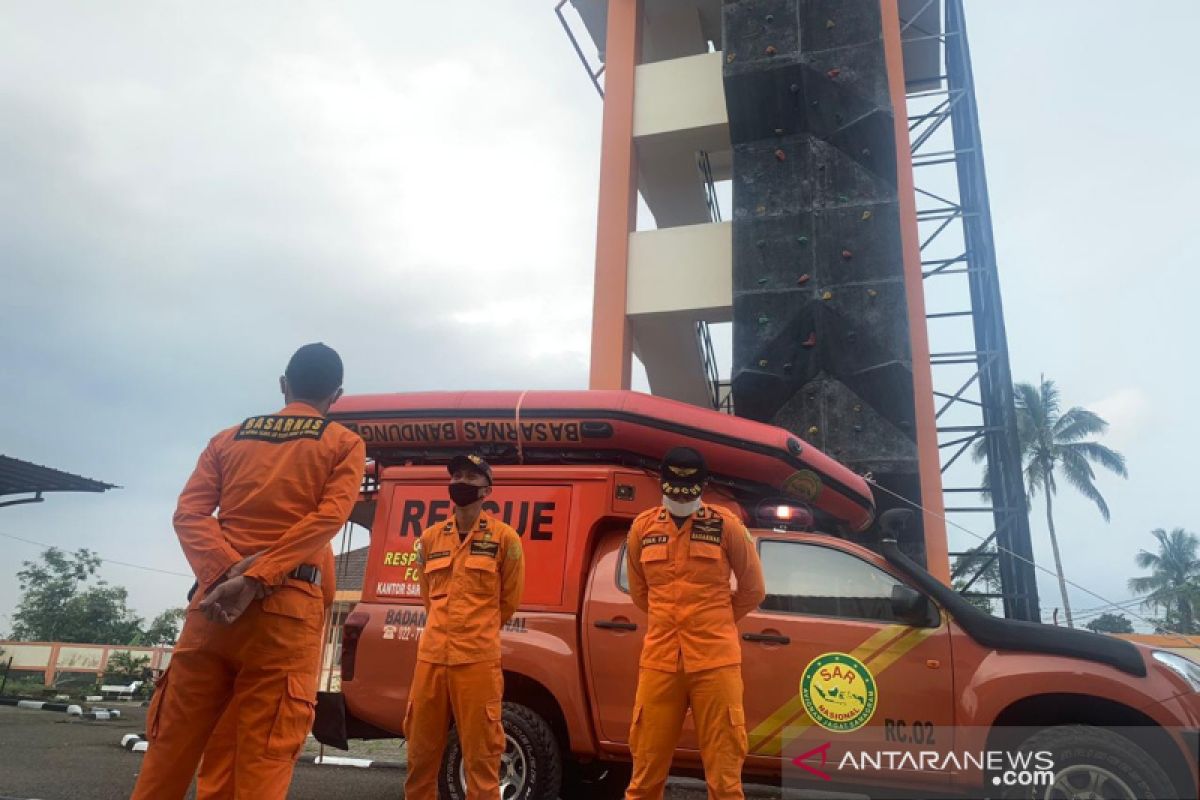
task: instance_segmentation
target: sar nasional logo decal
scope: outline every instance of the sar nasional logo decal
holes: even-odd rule
[[[815,723],[828,730],[839,732],[852,731],[865,725],[873,715],[877,704],[877,690],[874,678],[864,663],[852,655],[834,652],[820,655],[807,665],[800,682],[800,695],[806,711]]]

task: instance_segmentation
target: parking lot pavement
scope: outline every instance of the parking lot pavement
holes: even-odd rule
[[[119,745],[123,736],[144,731],[145,708],[118,704],[123,716],[115,721],[87,721],[54,712],[26,710],[0,706],[0,800],[31,800],[125,800],[130,796],[143,755],[126,750]],[[298,764],[289,795],[289,800],[397,800],[402,797],[403,770],[321,766]],[[668,800],[702,800],[706,795],[702,783],[695,781],[674,781],[667,793]],[[779,797],[776,792],[747,794],[759,798]]]

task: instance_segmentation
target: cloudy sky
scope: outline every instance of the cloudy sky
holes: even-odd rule
[[[205,441],[216,429],[279,404],[275,379],[295,345],[321,339],[343,352],[350,392],[455,388],[582,387],[586,379],[600,107],[546,0],[459,1],[453,17],[434,3],[0,3],[0,394],[0,452],[120,484],[107,495],[54,495],[46,504],[0,509],[0,532],[173,572],[188,572],[169,525],[174,499]],[[1133,14],[1118,0],[970,0],[968,8],[1014,374],[1032,381],[1042,372],[1059,380],[1067,404],[1086,404],[1111,419],[1111,443],[1129,456],[1131,480],[1099,479],[1114,512],[1108,526],[1080,499],[1060,494],[1058,524],[1068,575],[1114,600],[1124,600],[1133,556],[1155,527],[1200,529],[1200,498],[1189,473],[1197,439],[1190,407],[1200,395],[1186,350],[1196,337],[1193,306],[1200,295],[1192,188],[1200,182],[1200,113],[1192,103],[1200,6],[1183,0],[1155,3],[1153,14]],[[103,577],[129,587],[132,605],[147,617],[181,601],[190,579],[108,563]],[[12,575],[39,548],[6,538],[0,544],[0,633],[19,595]],[[1051,564],[1042,514],[1033,515],[1038,563]],[[1043,607],[1057,606],[1053,581],[1042,576]],[[1101,602],[1074,592],[1081,609]]]

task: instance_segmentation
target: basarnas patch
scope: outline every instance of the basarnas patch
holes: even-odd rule
[[[266,415],[248,418],[243,422],[235,436],[235,440],[248,440],[281,443],[303,439],[320,440],[327,427],[327,420],[321,417]]]
[[[722,541],[723,531],[723,521],[718,515],[702,520],[694,520],[692,524],[691,540],[720,545]]]
[[[499,548],[499,542],[495,541],[472,541],[469,554],[487,556],[495,558],[497,556]]]

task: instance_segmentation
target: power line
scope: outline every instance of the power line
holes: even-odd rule
[[[938,518],[947,524],[984,542],[987,538],[944,516],[931,511],[917,503],[879,484],[869,474],[863,478],[872,486],[888,494],[925,514]],[[1155,622],[1131,610],[1125,609],[1134,618],[1155,629],[1162,630],[1164,634],[1178,637],[1193,647],[1200,647],[1200,643],[1186,635],[1163,629]],[[1017,553],[997,544],[996,548],[998,552],[1003,552],[1057,579],[1060,577],[1054,572]],[[1117,605],[1108,599],[1068,579],[1063,575],[1061,581],[1105,603],[1105,608]]]
[[[103,563],[112,564],[151,572],[192,579],[193,575],[176,572],[138,564],[100,557],[99,560]],[[6,533],[0,531],[0,536],[40,547],[44,550],[55,549],[63,550],[64,548]]]

